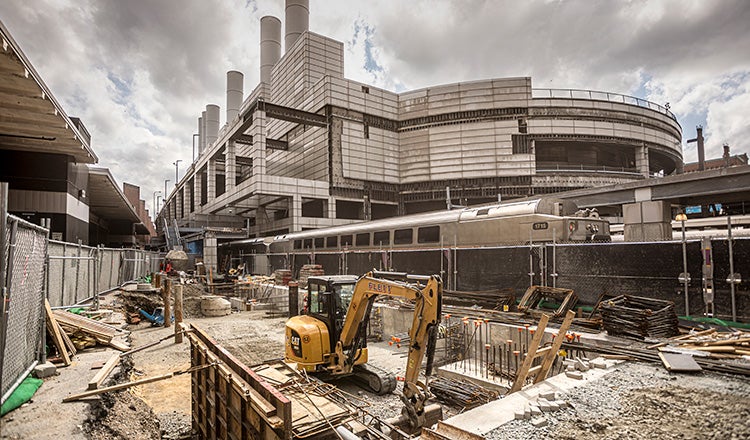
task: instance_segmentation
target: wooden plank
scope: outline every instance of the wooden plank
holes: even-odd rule
[[[63,364],[67,367],[71,363],[67,348],[62,336],[60,328],[51,309],[49,302],[46,298],[45,301],[45,305],[47,329],[50,331],[53,338],[53,342],[61,356],[63,360]]]
[[[445,439],[456,440],[480,440],[485,438],[481,436],[446,423],[442,421],[438,421],[436,429],[432,430],[428,428],[423,428],[420,438],[441,440]],[[425,437],[425,430],[427,434]],[[430,436],[434,434],[437,436]]]
[[[541,364],[541,368],[539,372],[535,377],[534,384],[544,380],[545,380],[561,347],[565,339],[565,336],[569,328],[575,317],[575,313],[569,310],[566,315],[558,331],[557,335],[554,339],[550,348],[550,351]]]
[[[658,354],[667,370],[671,371],[686,372],[695,372],[702,371],[702,369],[693,358],[692,356],[686,354],[682,354],[663,352],[659,352]]]
[[[513,393],[520,390],[524,385],[533,361],[534,360],[534,356],[542,340],[549,318],[548,314],[543,314],[540,319],[536,330],[531,342],[526,356],[522,365],[517,374],[516,380],[513,385],[508,394]]]
[[[75,346],[67,334],[59,323],[57,323],[57,326],[60,330],[61,335],[63,340],[65,344],[68,348],[68,350],[71,355],[75,355],[77,354],[77,350]]]
[[[108,376],[119,362],[120,356],[117,354],[113,354],[98,373],[94,376],[88,384],[88,390],[94,390],[99,388],[101,384]]]

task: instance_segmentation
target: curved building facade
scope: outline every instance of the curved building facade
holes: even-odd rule
[[[250,236],[261,236],[445,208],[448,203],[466,205],[638,180],[654,174],[678,172],[682,167],[681,128],[672,112],[656,104],[614,93],[579,90],[533,89],[531,77],[503,78],[449,84],[399,93],[391,92],[344,78],[344,44],[306,30],[306,17],[296,17],[293,32],[287,34],[285,51],[280,57],[261,54],[261,81],[223,124],[205,124],[207,116],[199,120],[199,155],[170,196],[160,216],[184,226],[247,226]],[[261,46],[281,46],[281,31],[278,25],[269,30],[263,27]],[[243,88],[231,83],[234,97]],[[264,23],[278,24],[276,19],[264,16]],[[206,114],[216,114],[214,105],[208,105]],[[306,13],[307,8],[298,7],[295,14]]]

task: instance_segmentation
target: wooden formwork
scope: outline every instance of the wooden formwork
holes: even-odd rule
[[[212,366],[193,372],[191,380],[192,393],[192,425],[199,439],[230,439],[234,440],[255,439],[292,439],[292,402],[263,378],[234,357],[198,327],[191,325],[192,332],[187,333],[191,344],[191,367],[208,365]]]

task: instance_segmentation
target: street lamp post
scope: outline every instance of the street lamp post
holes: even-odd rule
[[[176,187],[179,181],[178,173],[179,167],[179,163],[183,160],[179,160],[179,159],[172,163],[174,164],[176,168],[175,171],[175,185]]]
[[[161,194],[161,191],[157,191],[159,190],[153,192],[153,206],[152,204],[153,215],[154,221],[156,218],[158,210],[157,201],[157,194]]]
[[[164,183],[164,191],[163,200],[163,204],[166,205],[166,202],[168,193],[167,188],[168,182],[171,180],[167,179],[166,179]]]
[[[687,316],[689,316],[689,302],[688,287],[690,280],[690,276],[688,272],[687,265],[686,240],[685,227],[685,222],[687,218],[686,214],[682,213],[676,214],[675,220],[681,222],[682,240],[683,268],[683,273],[680,273],[679,280],[683,282],[684,288],[685,314]]]

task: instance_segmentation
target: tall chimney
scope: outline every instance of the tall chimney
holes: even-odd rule
[[[219,106],[212,104],[208,104],[206,107],[206,120],[205,124],[206,132],[206,148],[208,148],[217,141],[218,137],[219,126],[220,110]]]
[[[202,153],[204,148],[203,138],[204,140],[204,126],[203,122],[204,120],[205,112],[202,112],[202,116],[198,118],[198,156],[199,158]]]
[[[206,150],[207,142],[206,143],[207,133],[206,129],[207,115],[205,109],[202,113],[202,131],[201,144],[200,142],[201,147],[200,151],[202,152]]]
[[[227,71],[227,78],[226,101],[226,120],[227,124],[234,120],[238,116],[243,97],[243,83],[244,77],[242,73],[238,71]]]
[[[288,52],[296,41],[309,27],[309,0],[286,0],[285,15],[285,52]]]
[[[730,147],[726,142],[723,146],[723,158],[725,163],[724,166],[728,168],[730,164]]]
[[[704,139],[702,133],[703,127],[701,126],[696,127],[697,133],[696,137],[697,141],[698,163],[698,167],[699,171],[705,170],[705,160]]]
[[[261,26],[260,33],[260,81],[269,85],[271,78],[271,73],[273,66],[277,63],[281,56],[281,22],[278,18],[271,16],[263,16],[260,22]]]

